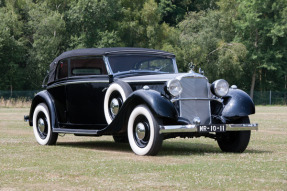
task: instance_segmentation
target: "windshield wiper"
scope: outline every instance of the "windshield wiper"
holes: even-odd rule
[[[170,64],[166,64],[161,67],[154,70],[158,72],[163,72],[161,70],[169,65]],[[169,73],[167,72],[166,72],[164,73]]]

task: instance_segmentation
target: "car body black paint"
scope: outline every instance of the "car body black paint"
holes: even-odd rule
[[[249,116],[247,115],[254,114],[255,112],[255,107],[253,102],[249,95],[243,91],[239,89],[230,89],[229,92],[223,99],[227,101],[224,102],[224,107],[221,114],[222,116],[227,118],[238,117]]]
[[[58,120],[57,115],[58,117],[56,110],[54,100],[53,98],[47,90],[40,91],[42,92],[37,93],[33,99],[30,110],[29,119],[29,125],[32,126],[33,124],[33,114],[34,110],[39,103],[45,103],[47,106],[49,110],[49,112],[51,116],[50,121],[51,119],[51,124],[52,128],[58,128]]]
[[[33,112],[37,104],[44,101],[48,106],[51,116],[52,129],[60,129],[61,131],[69,133],[72,128],[74,132],[85,132],[98,135],[113,134],[121,133],[126,131],[127,120],[133,108],[140,104],[146,104],[153,113],[158,117],[163,119],[162,124],[187,124],[188,120],[179,117],[179,109],[175,102],[171,102],[171,97],[166,91],[166,81],[181,75],[176,70],[174,74],[164,74],[160,72],[146,72],[119,74],[114,74],[83,76],[71,76],[70,70],[68,77],[57,80],[54,75],[57,65],[62,59],[66,59],[70,65],[69,59],[77,57],[102,56],[106,56],[110,54],[138,54],[162,56],[169,57],[173,59],[175,55],[161,51],[150,51],[150,49],[137,49],[134,53],[132,48],[126,49],[109,49],[99,51],[93,55],[93,50],[87,48],[87,55],[84,50],[72,51],[63,54],[54,60],[50,67],[50,76],[47,89],[37,94],[33,100],[30,112],[29,123],[32,126],[32,120]],[[244,91],[230,89],[229,94],[223,98],[223,103],[218,103],[215,101],[211,101],[211,111],[214,116],[229,118],[249,115],[255,113],[254,104],[249,96]],[[129,84],[134,92],[129,96],[110,125],[108,125],[105,119],[103,109],[103,104],[106,90],[110,84],[118,79],[123,80]],[[148,86],[150,90],[143,90],[143,86]]]

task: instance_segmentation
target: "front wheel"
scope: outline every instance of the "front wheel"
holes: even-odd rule
[[[58,137],[58,133],[53,133],[51,127],[50,120],[50,116],[49,111],[46,105],[47,104],[41,103],[36,106],[36,107],[33,114],[33,129],[35,137],[38,143],[42,145],[54,145],[56,142]]]
[[[159,125],[157,120],[153,115],[146,105],[138,105],[132,112],[129,118],[128,125],[128,138],[130,146],[135,154],[140,155],[156,155],[159,151],[162,145],[163,140],[162,136],[159,132]]]
[[[248,146],[251,134],[251,133],[250,129],[249,131],[231,131],[223,133],[217,133],[217,141],[220,148],[223,152],[229,152],[240,153],[244,152],[247,147]],[[239,120],[232,122],[235,124],[249,124],[250,122],[248,115],[247,117],[240,118]]]

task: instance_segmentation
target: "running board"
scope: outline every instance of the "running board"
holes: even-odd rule
[[[74,129],[54,128],[53,131],[55,133],[73,134],[77,134],[90,135],[98,135],[99,130],[88,130],[78,129]]]

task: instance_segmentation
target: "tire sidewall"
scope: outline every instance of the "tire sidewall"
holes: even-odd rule
[[[38,143],[42,145],[47,145],[49,143],[51,136],[52,132],[51,131],[50,117],[48,108],[47,107],[44,103],[40,103],[35,109],[33,115],[33,129],[34,135]],[[37,118],[40,112],[43,112],[47,120],[48,130],[47,135],[45,139],[42,139],[39,134],[37,126]]]
[[[136,155],[148,155],[150,151],[154,146],[155,132],[155,125],[156,125],[151,112],[144,106],[142,105],[138,106],[132,111],[132,112],[129,118],[128,125],[128,138],[130,146]],[[144,115],[147,119],[149,123],[150,129],[150,138],[148,143],[144,148],[140,148],[135,141],[133,130],[135,119],[140,115]]]
[[[110,97],[111,96],[113,92],[118,91],[121,96],[123,100],[123,102],[126,100],[129,94],[129,92],[125,91],[123,87],[118,83],[114,83],[112,84],[111,84],[107,90],[104,100],[104,113],[107,123],[109,124],[111,123],[113,119],[110,114],[109,109],[109,103],[110,105],[109,101]]]

